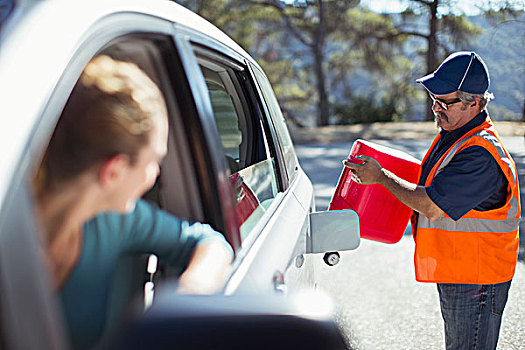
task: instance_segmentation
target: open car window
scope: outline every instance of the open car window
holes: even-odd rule
[[[149,253],[147,249],[134,251],[125,249],[119,240],[98,239],[96,245],[87,244],[87,235],[83,237],[82,256],[74,266],[66,282],[57,292],[57,297],[66,328],[74,347],[82,347],[86,344],[101,344],[119,323],[126,311],[133,301],[148,298],[146,284],[151,278],[150,271],[146,270]],[[172,71],[178,68],[172,59],[175,49],[171,35],[151,35],[138,33],[116,38],[89,56],[87,60],[100,55],[108,56],[116,60],[134,63],[159,87],[167,104],[170,129],[168,153],[161,165],[161,176],[152,190],[145,195],[145,199],[181,218],[196,220],[201,219],[202,214],[200,197],[189,150],[181,123],[181,115],[177,97],[179,92],[175,87]],[[57,104],[61,101],[62,105],[54,111],[47,114],[50,119],[61,115],[63,107],[86,64],[82,61],[76,69],[65,70],[63,75],[67,78],[60,83],[51,100]],[[83,322],[82,315],[90,313],[93,308],[96,312],[90,314],[90,323]],[[152,239],[145,245],[163,248]],[[111,237],[115,237],[123,232],[113,231]],[[34,168],[38,168],[40,161],[36,159]],[[47,149],[50,136],[42,149]],[[177,265],[172,271],[180,272]],[[89,281],[85,286],[78,282]],[[189,93],[187,87],[182,93]]]
[[[235,198],[236,210],[242,242],[253,231],[279,193],[277,166],[275,158],[269,144],[266,130],[255,101],[250,93],[246,73],[241,67],[237,67],[233,64],[229,65],[209,57],[198,55],[199,64],[205,80],[212,106],[216,125],[231,173],[230,181]]]

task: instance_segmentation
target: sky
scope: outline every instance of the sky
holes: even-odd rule
[[[361,4],[368,6],[372,11],[382,13],[394,13],[403,11],[406,7],[406,4],[410,2],[406,0],[361,0]],[[464,13],[468,15],[479,15],[479,10],[475,3],[479,4],[482,2],[478,0],[462,0],[457,2],[458,12]],[[525,8],[525,2],[522,0],[512,0],[511,2],[515,4],[516,7],[520,7],[523,11]],[[483,1],[486,5],[489,1]]]
[[[375,12],[386,13],[394,13],[403,11],[406,7],[405,2],[401,0],[361,0],[361,4],[368,6],[371,10]]]
[[[409,0],[361,0],[361,4],[369,7],[372,11],[380,13],[395,13],[403,11],[410,2]],[[489,2],[497,2],[497,0],[488,1],[472,0],[457,0],[455,7],[458,13],[463,13],[467,15],[479,15],[480,13],[479,4],[483,3],[486,8]],[[518,9],[525,10],[525,0],[510,0],[509,2],[513,3],[515,8]],[[287,4],[298,3],[304,3],[308,0],[281,0]]]

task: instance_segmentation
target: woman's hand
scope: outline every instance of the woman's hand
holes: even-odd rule
[[[214,241],[199,244],[196,248],[187,268],[178,280],[178,292],[184,294],[213,294],[219,292],[224,285],[230,266],[232,259],[232,254],[222,242]]]

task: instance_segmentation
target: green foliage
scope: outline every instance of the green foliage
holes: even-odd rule
[[[345,21],[344,17],[347,11],[357,5],[359,1],[355,0],[324,0],[320,1],[313,1],[300,7],[296,6],[281,6],[280,13],[288,30],[298,38],[302,37],[306,43],[312,44],[316,40],[314,36],[321,35],[326,35],[328,36],[337,31],[344,25]],[[261,1],[264,3],[283,3],[275,0],[273,1]]]
[[[344,49],[343,54],[351,55],[355,63],[352,65],[360,64],[364,64],[368,70],[375,72],[389,72],[393,70],[392,59],[393,52],[399,52],[406,39],[406,37],[400,35],[394,24],[392,17],[385,15],[375,13],[365,8],[359,7],[354,7],[347,11],[341,30],[334,35],[334,40],[342,44]]]
[[[427,65],[433,63],[434,66],[427,66],[425,70],[427,72],[434,70],[441,61],[458,47],[467,46],[482,33],[482,29],[470,22],[464,14],[459,12],[457,1],[453,0],[439,0],[429,1],[409,0],[408,7],[401,15],[402,21],[398,26],[399,33],[412,37],[417,37],[426,41],[427,45],[426,49],[421,51],[421,55],[426,56]],[[480,4],[474,4],[475,7]]]
[[[268,60],[264,58],[259,58],[258,63],[265,72],[269,79],[272,85],[280,103],[292,118],[300,118],[299,116],[303,111],[305,105],[308,105],[308,101],[315,92],[311,83],[311,77],[302,70],[295,69],[293,61],[287,60]]]
[[[413,76],[414,65],[412,61],[406,57],[401,55],[393,55],[391,58],[392,69],[384,74],[380,74],[377,78],[376,86],[376,91],[381,91],[384,95],[389,97],[394,105],[399,119],[403,119],[411,110],[414,100],[416,100],[418,92],[421,92],[421,87],[414,83]]]
[[[522,2],[521,6],[518,4],[520,0],[515,1],[511,0],[502,0],[494,1],[492,2],[496,2],[495,6],[491,6],[484,14],[485,18],[488,19],[491,24],[495,26],[504,21],[511,19],[515,19],[520,17],[524,14],[525,10],[525,4],[521,1]]]
[[[254,6],[250,1],[242,0],[172,0],[191,10],[208,20],[235,40],[239,45],[247,50],[252,46],[256,45],[262,34],[257,24],[262,22],[271,20],[273,18],[275,23],[275,12],[269,8],[258,8],[255,12]]]
[[[384,98],[378,101],[372,93],[368,95],[364,95],[350,96],[345,104],[334,104],[334,115],[336,120],[336,124],[343,125],[349,124],[381,122],[385,122],[397,120],[398,116],[395,105],[395,100]]]
[[[452,52],[471,47],[474,40],[482,33],[482,29],[473,23],[462,13],[461,0],[434,0],[430,1],[410,0],[408,4],[408,9],[401,14],[402,22],[399,26],[400,33],[426,41],[426,50],[420,52],[425,56],[426,66],[425,73],[434,70],[444,58]],[[473,0],[469,5],[484,11],[492,18],[504,18],[515,15],[520,5],[508,0],[495,0],[487,2],[482,0]],[[426,114],[427,121],[434,118],[429,108]],[[420,25],[424,22],[420,19],[428,22],[424,26]],[[497,16],[493,12],[500,12]]]
[[[465,15],[454,16],[456,15],[444,15],[439,23],[443,37],[446,35],[446,40],[454,45],[454,47],[458,47],[464,45],[468,45],[477,37],[482,34],[482,29],[468,20]]]
[[[425,96],[414,79],[434,69],[425,66],[429,49],[421,45],[433,35],[437,43],[434,51],[437,64],[451,51],[476,49],[473,43],[488,25],[474,21],[460,12],[459,0],[435,0],[431,1],[409,0],[410,5],[402,15],[378,14],[360,6],[358,0],[298,0],[294,1],[266,0],[176,0],[181,4],[200,14],[225,32],[241,45],[258,61],[270,80],[285,114],[293,119],[309,123],[323,108],[331,114],[329,119],[341,123],[349,123],[396,120],[410,114],[416,100],[420,106]],[[496,90],[497,102],[510,100],[523,101],[523,79],[504,73],[506,82],[494,81],[494,89],[504,85],[501,92]],[[480,46],[498,43],[493,55],[511,57],[507,52],[523,45],[522,35],[500,39],[501,28]],[[511,6],[502,6],[507,0],[491,0],[488,5],[493,6],[487,13],[491,20],[500,20],[521,14]],[[517,65],[500,59],[494,61],[486,60],[491,68],[491,75],[496,76],[499,70],[515,72]],[[436,32],[429,33],[430,4],[438,2]],[[320,103],[320,79],[324,84],[329,108]],[[511,117],[508,111],[500,109],[498,114],[504,118]],[[484,1],[476,0],[478,5],[483,5]]]

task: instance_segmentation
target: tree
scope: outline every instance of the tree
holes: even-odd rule
[[[402,21],[397,27],[400,35],[404,35],[422,38],[427,42],[427,48],[424,53],[426,57],[426,73],[435,70],[439,62],[455,50],[468,47],[473,39],[482,34],[482,29],[470,22],[464,14],[458,10],[461,0],[410,0],[407,8],[402,14]],[[483,0],[478,0],[475,5],[488,16],[493,19],[503,18],[516,15],[516,4],[507,0],[496,0],[487,2]],[[427,101],[427,120],[433,120],[432,101],[428,96]],[[422,28],[420,19],[422,16],[427,19],[426,25]]]
[[[248,2],[243,0],[171,0],[189,9],[203,17],[212,23],[233,38],[242,47],[246,49],[252,45],[256,29],[251,23],[258,20],[259,17],[265,15],[260,13],[254,13]]]
[[[176,0],[176,2],[190,9],[211,22],[230,36],[255,58],[262,67],[272,83],[285,115],[297,125],[303,126],[302,120],[297,112],[304,108],[305,102],[314,93],[306,76],[296,68],[293,62],[297,59],[298,53],[288,48],[290,36],[283,32],[282,21],[280,17],[273,6],[266,6],[247,0]]]
[[[352,96],[352,91],[345,81],[353,70],[362,67],[374,71],[395,71],[392,45],[401,43],[402,37],[396,34],[391,18],[357,7],[359,0],[297,0],[293,2],[277,0],[177,0],[177,2],[206,18],[228,34],[255,57],[266,72],[275,89],[284,112],[297,124],[302,124],[302,114],[293,113],[300,110],[307,111],[314,97],[316,101],[316,125],[321,126],[330,124],[332,101],[336,98],[329,93],[332,88],[343,86],[343,91],[336,97],[341,100],[339,104],[345,104],[344,96]]]
[[[525,99],[524,101],[522,113],[522,121],[525,122]]]
[[[263,7],[269,7],[275,10],[279,15],[282,20],[282,27],[280,28],[283,32],[293,36],[300,44],[307,48],[310,58],[312,59],[313,71],[315,78],[315,86],[317,94],[317,126],[329,125],[330,108],[327,87],[327,80],[325,68],[326,60],[326,48],[329,37],[341,27],[344,21],[347,10],[358,4],[358,0],[337,1],[313,0],[294,1],[291,5],[287,5],[283,2],[278,0],[270,0],[264,1],[252,0],[252,4]]]
[[[297,45],[291,45],[290,51],[302,51],[302,72],[313,73],[315,92],[317,98],[316,121],[318,126],[328,125],[330,121],[332,99],[329,92],[336,82],[344,81],[355,68],[363,66],[372,71],[383,71],[392,70],[394,60],[392,60],[393,45],[399,45],[404,38],[395,35],[392,19],[387,16],[376,14],[357,6],[360,1],[336,0],[297,0],[292,3],[275,0],[260,1],[252,0],[253,5],[273,8],[282,20],[281,27],[273,30],[278,30],[285,36],[290,36],[294,38]],[[351,96],[346,85],[344,94],[339,94],[338,98],[344,95]],[[347,59],[352,56],[352,60]]]
[[[406,37],[399,34],[390,15],[379,15],[361,7],[356,7],[347,11],[345,22],[340,31],[334,35],[332,45],[336,47],[331,50],[328,62],[332,74],[331,85],[331,91],[341,91],[346,98],[339,98],[335,105],[339,110],[352,109],[355,102],[363,101],[363,96],[381,107],[383,111],[394,110],[393,114],[388,116],[389,120],[400,120],[411,107],[411,101],[415,97],[417,89],[413,86],[411,77],[413,64],[403,51]],[[382,120],[388,117],[371,114],[358,118],[370,122]],[[388,109],[391,104],[394,108]]]

